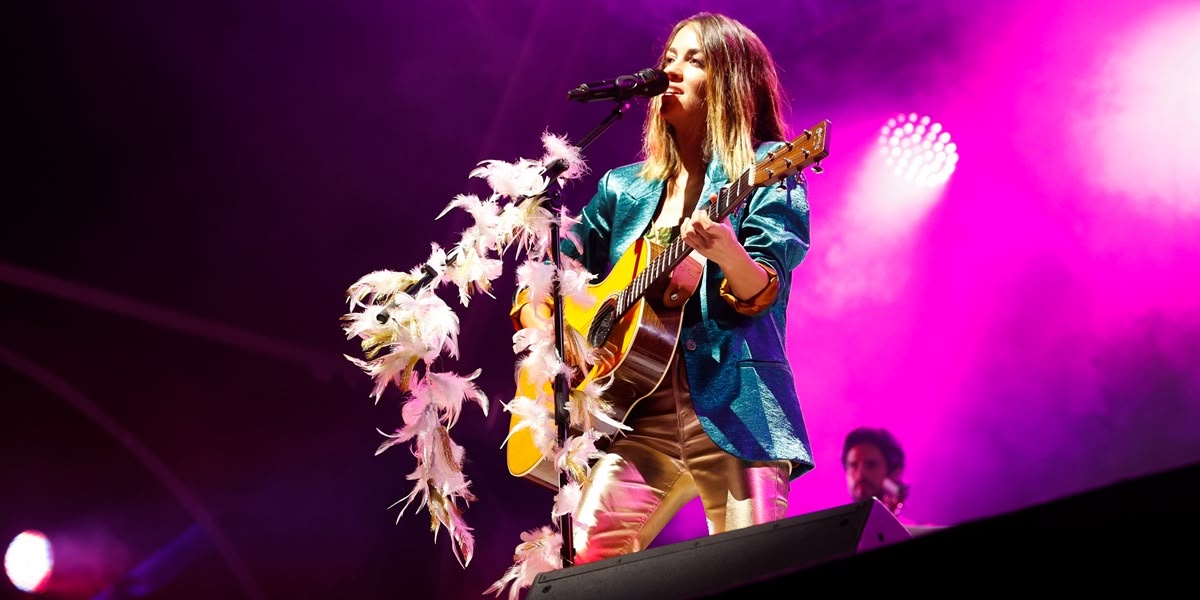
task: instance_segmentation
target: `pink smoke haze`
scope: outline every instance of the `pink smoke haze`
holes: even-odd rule
[[[818,467],[793,482],[789,514],[797,515],[850,502],[840,463],[843,435],[858,425],[883,426],[897,435],[909,457],[905,477],[913,490],[903,515],[915,522],[951,524],[1010,511],[1200,459],[1200,250],[1200,140],[1200,81],[1193,69],[1200,63],[1200,8],[1180,3],[1026,3],[982,9],[962,37],[976,42],[947,65],[930,65],[955,73],[903,105],[859,99],[853,112],[833,113],[832,152],[823,174],[809,176],[813,229],[812,251],[795,274],[789,325],[789,349]],[[962,157],[946,184],[925,189],[906,184],[882,166],[877,146],[882,124],[909,111],[931,115],[950,132]],[[693,537],[705,528],[698,503],[693,503],[657,544]]]

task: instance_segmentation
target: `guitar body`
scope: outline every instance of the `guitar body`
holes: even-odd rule
[[[667,367],[673,359],[680,330],[683,305],[698,285],[702,269],[696,261],[690,260],[676,268],[670,279],[653,289],[618,318],[601,346],[614,358],[610,364],[592,366],[591,375],[594,380],[611,383],[604,398],[614,406],[614,416],[623,421],[636,404],[656,389],[663,379]],[[586,309],[568,297],[563,299],[563,314],[565,326],[587,336],[600,314],[609,308],[623,290],[663,249],[659,246],[641,238],[623,254],[605,279],[587,288],[594,303]],[[510,474],[529,479],[552,488],[558,488],[558,473],[535,445],[532,434],[526,429],[512,434],[507,443],[507,460]],[[522,370],[517,374],[516,395],[537,398],[538,393]],[[660,299],[669,282],[673,289],[681,288],[680,301],[669,306]],[[510,432],[520,424],[522,418],[513,414],[509,428]],[[552,383],[544,385],[546,398],[553,398]],[[552,399],[546,405],[553,412]]]

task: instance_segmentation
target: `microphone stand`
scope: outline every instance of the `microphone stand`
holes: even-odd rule
[[[552,284],[553,313],[556,357],[565,364],[566,359],[564,339],[565,329],[562,293],[559,274],[562,268],[560,222],[556,217],[550,221],[550,244],[552,261],[556,275]],[[569,389],[565,373],[560,369],[556,374],[553,383],[557,440],[560,448],[565,447],[569,431],[569,415],[565,405],[569,397]],[[544,167],[543,172],[549,179],[542,202],[550,202],[551,213],[557,215],[561,207],[561,188],[558,184],[558,177],[569,167],[561,158]],[[632,104],[628,97],[617,97],[617,107],[576,146],[581,152],[617,121]],[[563,541],[561,549],[563,568],[572,566],[574,562],[573,527],[570,514],[564,514],[560,516],[559,528]],[[568,484],[566,472],[559,470],[559,484],[560,490]]]
[[[562,267],[561,252],[561,235],[559,221],[555,217],[550,224],[550,244],[552,260],[556,273],[552,288],[555,346],[556,354],[561,363],[566,363],[564,338],[565,326],[562,308],[562,294],[559,276]],[[555,376],[553,383],[557,434],[557,441],[560,448],[565,446],[569,431],[569,414],[565,406],[569,396],[568,382],[564,373],[560,370]],[[569,166],[564,160],[558,159],[543,168],[542,174],[549,179],[547,187],[543,192],[543,203],[549,201],[552,214],[557,214],[561,207],[561,187],[558,183],[558,178]],[[618,106],[576,146],[581,152],[624,115],[631,105],[631,97],[619,96],[614,99]],[[559,527],[562,538],[562,559],[564,568],[573,565],[574,558],[572,522],[569,513],[560,516]],[[423,275],[419,280],[409,285],[404,291],[411,295],[432,283],[438,273],[427,263],[423,267]],[[568,484],[566,473],[559,471],[560,490]],[[382,324],[387,321],[388,315],[385,309],[376,317]]]

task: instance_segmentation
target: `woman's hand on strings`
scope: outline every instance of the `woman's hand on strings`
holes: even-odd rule
[[[680,236],[687,245],[696,250],[702,255],[720,265],[725,265],[746,253],[737,239],[727,217],[716,223],[710,218],[705,209],[698,209],[689,217],[684,219],[680,231]],[[712,202],[717,198],[714,194]]]

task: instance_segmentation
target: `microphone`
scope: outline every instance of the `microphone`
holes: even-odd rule
[[[906,498],[908,491],[908,487],[906,484],[897,482],[890,478],[885,478],[882,483],[885,493],[896,497],[902,501]]]
[[[885,493],[878,500],[884,504],[893,514],[898,514],[900,510],[904,505],[907,498],[909,486],[904,483],[895,481],[889,477],[883,480],[882,485]]]
[[[583,102],[592,102],[604,100],[623,100],[635,96],[653,97],[666,91],[669,83],[668,77],[664,70],[648,68],[631,75],[625,75],[612,79],[582,84],[566,93],[568,100]]]

